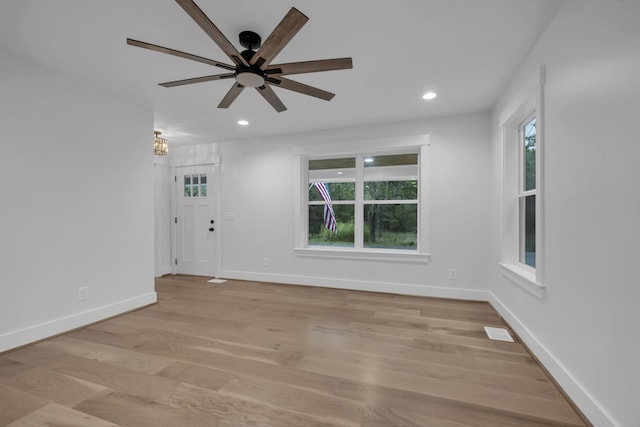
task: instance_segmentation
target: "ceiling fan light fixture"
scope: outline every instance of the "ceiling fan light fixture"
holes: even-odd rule
[[[158,137],[162,133],[159,131],[154,131],[154,154],[157,155],[167,155],[168,153],[168,141],[163,138]]]
[[[245,126],[249,125],[249,122],[246,120],[239,120],[238,119],[237,124],[241,126]]]
[[[265,79],[262,73],[251,70],[244,70],[236,73],[235,78],[238,83],[246,87],[250,87],[254,88],[263,86],[265,82]]]
[[[432,100],[436,98],[437,96],[437,94],[436,93],[432,91],[427,91],[422,97],[422,99],[427,100]]]

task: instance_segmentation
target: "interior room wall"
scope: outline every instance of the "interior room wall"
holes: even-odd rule
[[[640,226],[639,168],[638,119],[640,112],[640,3],[631,1],[586,1],[566,1],[532,51],[497,105],[493,119],[493,193],[491,283],[496,302],[517,331],[596,426],[639,426],[640,418],[637,402],[640,391],[640,334],[640,294],[636,262],[639,256]],[[503,277],[498,268],[500,244],[502,145],[497,122],[500,112],[523,84],[543,64],[546,69],[546,84],[544,88],[545,126],[544,214],[545,226],[546,291],[541,298],[534,297]]]
[[[488,285],[488,254],[487,250],[489,213],[489,146],[490,142],[489,113],[483,113],[425,121],[390,124],[253,140],[217,143],[221,161],[221,212],[223,216],[219,222],[220,254],[220,273],[221,277],[375,290],[402,293],[483,299]],[[294,252],[294,172],[293,149],[303,145],[343,142],[429,133],[431,142],[428,175],[421,183],[429,187],[429,234],[431,262],[427,264],[299,257]],[[450,268],[457,269],[457,280],[450,280],[447,275]]]
[[[0,123],[2,147],[0,158],[0,193],[2,210],[0,216],[0,352],[156,301],[153,279],[154,266],[153,157],[151,149],[153,112],[123,102],[107,94],[62,77],[11,56],[0,53]],[[79,301],[79,290],[87,287],[87,300]]]
[[[153,169],[154,173],[154,220],[155,228],[154,232],[155,242],[155,277],[159,277],[171,273],[171,252],[170,248],[171,224],[171,200],[170,196],[171,188],[171,176],[168,157],[164,156],[154,156],[154,165]]]

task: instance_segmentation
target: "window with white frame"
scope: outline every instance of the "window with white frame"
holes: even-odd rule
[[[357,154],[351,157],[308,159],[308,238],[307,242],[309,246],[339,246],[346,247],[417,250],[418,220],[418,153],[407,153],[375,155],[371,154]]]
[[[333,256],[427,262],[430,256],[427,252],[425,166],[428,135],[422,135],[411,138],[395,138],[387,142],[375,140],[359,143],[307,147],[301,148],[302,154],[298,158],[300,185],[297,213],[299,220],[296,229],[296,254],[308,256]],[[330,154],[332,147],[351,147],[355,151]],[[406,145],[397,143],[404,141]]]
[[[519,240],[518,245],[519,249],[518,262],[534,269],[536,265],[536,159],[536,116],[534,112],[519,126],[518,133],[518,173],[519,177],[518,190],[518,216]]]
[[[524,85],[520,91],[500,116],[503,144],[503,230],[501,267],[505,277],[527,289],[539,290],[544,288],[544,280],[543,187],[543,136],[542,132],[544,68],[542,66]]]

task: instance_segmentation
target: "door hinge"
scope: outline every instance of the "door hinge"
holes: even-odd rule
[[[177,258],[174,260],[176,266],[178,263],[178,262]]]
[[[177,217],[174,218],[174,223],[177,224]]]
[[[174,182],[178,183],[177,182],[177,176],[174,176]]]

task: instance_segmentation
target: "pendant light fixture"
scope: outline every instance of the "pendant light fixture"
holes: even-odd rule
[[[157,155],[167,155],[168,153],[168,141],[163,138],[158,137],[162,133],[158,131],[154,131],[154,154]]]

